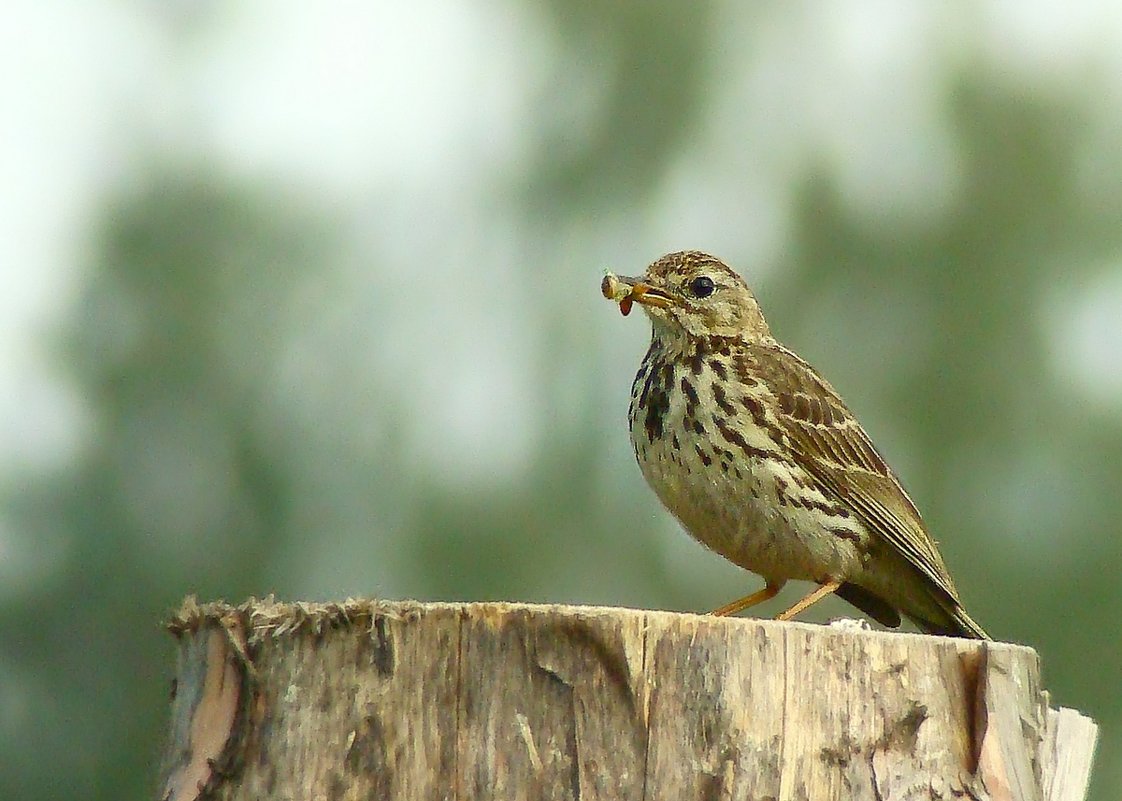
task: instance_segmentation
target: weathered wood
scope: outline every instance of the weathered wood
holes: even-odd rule
[[[1097,740],[1097,725],[1089,718],[1072,709],[1049,709],[1045,735],[1041,748],[1042,785],[1044,801],[1062,801],[1084,798],[1089,783],[1094,752]]]
[[[169,626],[180,642],[177,685],[160,797],[164,799],[536,799],[873,799],[984,798],[1040,801],[1083,798],[1094,744],[1095,725],[1076,713],[1048,711],[1034,651],[1022,646],[814,625],[623,609],[505,604],[431,604],[367,601],[322,605],[254,601],[235,607],[187,601]]]

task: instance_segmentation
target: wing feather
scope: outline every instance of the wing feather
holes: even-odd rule
[[[852,510],[866,525],[873,534],[901,555],[957,606],[959,602],[957,591],[941,556],[930,537],[915,505],[874,445],[833,388],[799,357],[781,346],[773,346],[753,353],[776,396],[777,421],[797,459],[817,482],[821,492]]]

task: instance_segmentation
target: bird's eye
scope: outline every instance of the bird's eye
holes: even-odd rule
[[[689,291],[697,298],[705,298],[711,295],[714,291],[716,287],[714,282],[709,276],[699,276],[691,281],[688,286]]]

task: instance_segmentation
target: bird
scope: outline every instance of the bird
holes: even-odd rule
[[[640,470],[655,494],[689,534],[716,553],[764,579],[764,588],[712,611],[712,615],[732,615],[776,596],[789,580],[811,581],[817,586],[776,618],[787,621],[832,593],[888,628],[899,627],[902,614],[927,634],[989,640],[987,633],[967,614],[950,573],[913,500],[836,390],[809,364],[774,338],[754,294],[740,275],[716,257],[699,251],[677,251],[657,259],[640,278],[605,273],[600,290],[626,316],[636,303],[651,321],[651,341],[632,384],[628,416],[631,441]]]

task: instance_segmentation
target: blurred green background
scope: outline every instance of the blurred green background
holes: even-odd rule
[[[602,268],[635,273],[667,250],[702,248],[725,258],[753,284],[777,336],[821,369],[848,400],[923,508],[972,613],[995,637],[1038,648],[1053,701],[1093,715],[1103,727],[1092,797],[1122,796],[1121,524],[1122,404],[1122,10],[1108,3],[480,3],[112,2],[11,4],[0,37],[3,112],[0,327],[0,799],[150,798],[165,724],[174,646],[159,624],[187,593],[232,600],[273,592],[286,599],[395,598],[554,601],[705,611],[760,585],[684,536],[646,488],[632,458],[625,423],[629,386],[650,332],[641,314],[624,320],[597,292]],[[832,601],[806,616],[814,621],[853,611]],[[804,588],[790,588],[761,614],[789,605]]]

